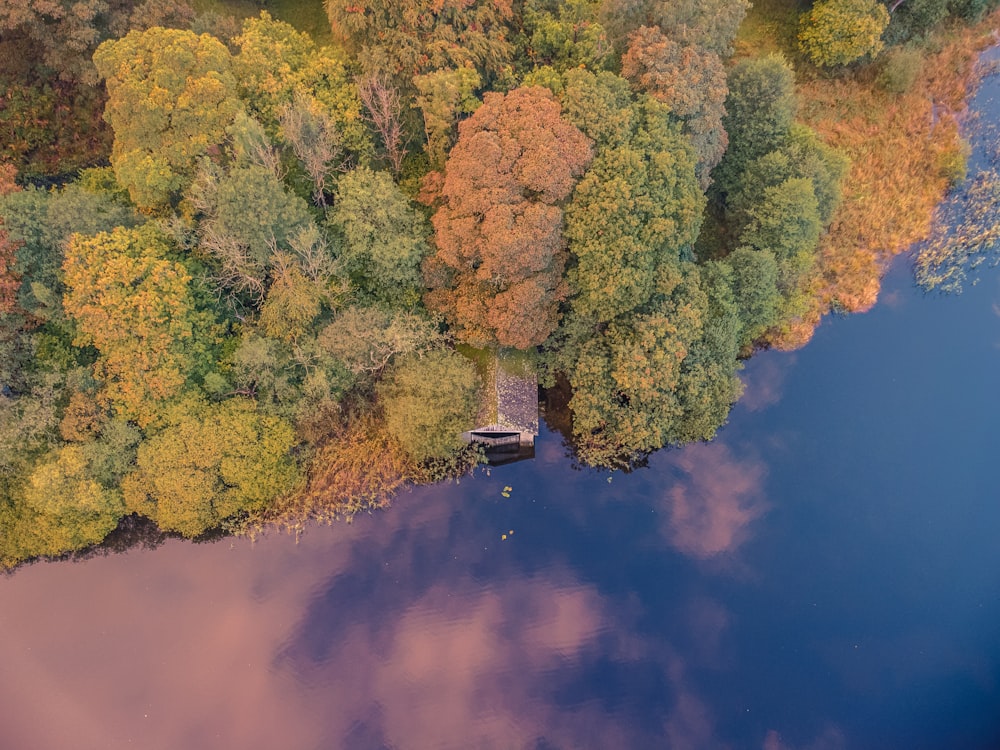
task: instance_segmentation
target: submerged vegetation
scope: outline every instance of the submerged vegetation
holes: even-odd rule
[[[983,16],[989,3],[938,0],[887,7],[872,0],[763,0],[753,9],[745,0],[540,0],[452,2],[326,0],[327,25],[315,39],[285,21],[301,20],[288,3],[267,4],[284,21],[241,1],[77,3],[57,0],[48,11],[19,0],[0,9],[2,59],[38,62],[0,67],[6,94],[0,106],[0,565],[97,544],[125,518],[148,517],[163,530],[194,538],[215,529],[293,528],[380,506],[402,485],[455,476],[482,458],[458,436],[473,425],[484,381],[472,351],[520,350],[565,407],[551,418],[582,463],[629,467],[659,447],[712,438],[740,393],[739,363],[759,346],[799,346],[829,308],[860,310],[874,303],[883,260],[926,235],[933,206],[965,173],[956,120],[984,27],[960,24]],[[968,201],[995,200],[996,180],[971,186]],[[973,255],[992,235],[968,233],[961,253]],[[953,278],[941,263],[928,261],[926,274]],[[319,5],[300,18],[316,31]]]

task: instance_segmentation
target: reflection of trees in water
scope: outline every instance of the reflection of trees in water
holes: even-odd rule
[[[112,553],[122,553],[136,548],[141,549],[154,549],[162,545],[166,540],[172,536],[179,538],[179,535],[172,535],[160,531],[154,522],[146,518],[131,514],[122,518],[116,529],[109,534],[101,544],[76,553],[72,556],[72,560],[84,560],[99,556],[106,556]]]
[[[159,547],[169,538],[184,538],[177,534],[161,532],[155,523],[149,519],[133,514],[122,517],[115,529],[107,535],[101,543],[75,552],[68,552],[57,557],[39,556],[24,560],[9,568],[0,568],[0,575],[11,575],[24,567],[37,563],[69,560],[77,562],[129,551],[135,549],[153,550]],[[220,529],[189,541],[200,542],[210,542],[226,536],[230,532]]]
[[[565,375],[557,373],[554,385],[542,389],[542,397],[544,408],[542,415],[545,423],[551,431],[560,435],[566,456],[572,459],[571,467],[574,471],[589,468],[578,460],[577,453],[579,445],[573,429],[573,414],[570,408],[570,401],[573,394],[572,387]],[[609,462],[612,468],[628,473],[635,469],[648,467],[650,453],[634,453],[624,454]]]

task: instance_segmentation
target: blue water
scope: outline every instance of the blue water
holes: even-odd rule
[[[905,258],[888,273],[881,302],[868,314],[826,320],[808,347],[794,354],[763,352],[746,365],[747,394],[715,442],[660,453],[631,475],[575,469],[557,435],[543,431],[535,460],[493,469],[461,483],[406,492],[386,512],[310,531],[299,541],[283,536],[195,545],[182,542],[79,562],[35,564],[0,582],[0,748],[186,748],[760,748],[764,750],[859,748],[1000,748],[1000,492],[997,488],[1000,362],[1000,271],[990,270],[961,296],[926,295],[913,287]]]

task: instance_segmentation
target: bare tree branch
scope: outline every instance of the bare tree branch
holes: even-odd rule
[[[402,105],[398,90],[382,74],[371,74],[358,80],[359,95],[367,113],[366,118],[380,135],[388,161],[394,174],[398,175],[407,152],[401,123]]]
[[[331,117],[319,107],[317,102],[306,94],[297,93],[293,102],[285,106],[280,116],[282,132],[285,141],[289,143],[313,182],[313,196],[315,204],[322,207],[327,206],[324,189],[327,179],[333,169],[345,170],[347,166],[340,132]]]

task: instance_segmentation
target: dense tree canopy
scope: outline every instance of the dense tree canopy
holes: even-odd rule
[[[526,0],[523,11],[525,34],[528,38],[528,48],[524,52],[533,64],[548,66],[559,72],[563,72],[572,68],[603,69],[612,59],[613,48],[604,28],[598,21],[600,0],[566,0],[560,3],[554,3],[543,0]]]
[[[472,113],[482,103],[474,94],[481,84],[481,77],[475,69],[469,66],[453,69],[444,69],[413,77],[413,82],[419,93],[415,102],[422,111],[427,142],[425,149],[432,166],[437,169],[443,168],[447,154],[453,143],[458,118]]]
[[[468,63],[491,78],[510,63],[513,48],[509,40],[509,24],[514,18],[514,5],[508,0],[442,0],[433,3],[426,0],[369,0],[361,4],[354,0],[326,0],[326,7],[335,37],[356,56],[365,70],[381,72],[406,83],[415,75],[438,69],[460,67]]]
[[[54,0],[9,0],[0,5],[0,30],[5,35],[21,35],[32,41],[41,52],[41,60],[61,77],[93,85],[97,80],[91,60],[92,53],[103,40],[121,35],[130,29],[145,29],[155,26],[184,28],[194,20],[195,14],[189,5],[181,0]]]
[[[68,243],[63,269],[67,289],[64,301],[66,311],[78,326],[77,344],[94,346],[100,354],[94,373],[104,384],[103,397],[124,417],[145,426],[157,419],[164,401],[179,394],[187,381],[206,370],[211,346],[212,314],[200,306],[190,270],[172,256],[170,243],[158,228],[151,224],[135,229],[120,228],[88,238],[75,234]]]
[[[32,519],[32,538],[20,542],[31,546],[37,554],[58,554],[67,549],[74,549],[99,542],[116,526],[124,510],[124,505],[120,490],[103,487],[95,478],[84,448],[77,445],[66,445],[56,450],[49,458],[38,465],[29,477],[24,493],[27,506],[37,514]]]
[[[725,71],[717,53],[692,45],[678,43],[667,38],[656,28],[642,27],[630,37],[628,50],[622,59],[622,75],[631,81],[638,90],[646,92],[669,107],[676,116],[682,119],[698,158],[698,172],[702,190],[708,187],[711,172],[721,159],[728,145],[728,137],[722,123],[727,92]]]
[[[588,138],[560,116],[560,106],[548,90],[538,87],[519,88],[507,94],[490,93],[475,114],[461,124],[459,139],[448,160],[442,194],[444,203],[434,216],[436,251],[424,264],[425,279],[431,290],[426,297],[427,306],[443,314],[462,340],[475,345],[498,344],[522,349],[542,343],[558,323],[558,304],[567,294],[562,275],[565,262],[565,241],[561,235],[563,212],[561,206],[592,157]]]
[[[188,403],[166,415],[167,426],[139,446],[136,471],[123,483],[127,508],[153,519],[162,529],[176,531],[188,537],[199,535],[238,513],[259,510],[270,500],[294,488],[298,473],[289,453],[295,441],[292,426],[278,418],[259,414],[253,402],[236,398],[216,404]]]
[[[640,455],[668,444],[710,438],[726,418],[730,406],[738,396],[735,310],[727,290],[722,290],[722,304],[717,304],[719,294],[711,290],[712,280],[703,277],[694,263],[682,262],[662,269],[656,295],[644,311],[618,319],[599,331],[574,319],[567,328],[568,339],[562,346],[556,366],[566,376],[574,391],[568,407],[572,412],[573,437],[579,455],[587,462],[602,465],[626,465]],[[728,337],[718,335],[728,329]]]
[[[600,148],[587,173],[578,185],[567,211],[566,234],[574,263],[568,276],[572,294],[571,303],[575,313],[605,322],[643,306],[651,299],[662,267],[677,264],[685,252],[689,252],[698,235],[704,200],[696,182],[693,153],[675,124],[670,120],[667,108],[652,100],[627,105],[633,129],[631,137],[619,144]]]
[[[239,108],[229,50],[215,38],[186,31],[155,27],[144,32],[132,31],[123,38],[102,44],[93,57],[100,76],[106,80],[109,98],[104,117],[115,132],[112,161],[118,181],[129,190],[132,200],[142,209],[151,211],[165,208],[191,183],[199,157],[225,140],[225,132]]]
[[[847,161],[796,119],[795,77],[789,63],[777,55],[726,60],[749,4],[744,0],[325,0],[337,46],[327,48],[268,12],[244,20],[197,17],[183,1],[13,0],[0,9],[0,56],[13,67],[1,73],[0,142],[0,565],[95,544],[128,512],[185,536],[260,522],[276,509],[326,502],[348,515],[412,478],[437,476],[476,456],[459,437],[478,416],[482,375],[466,346],[519,349],[546,385],[566,386],[568,409],[558,422],[582,463],[622,467],[663,446],[712,438],[740,393],[739,360],[790,322],[815,288],[817,248],[840,203]],[[906,0],[893,20],[936,16],[940,0]],[[830,7],[862,0],[816,3],[804,29]],[[46,163],[59,179],[39,184],[33,171]],[[113,140],[96,116],[105,96]],[[962,1],[953,11],[973,13],[978,0]]]
[[[726,114],[722,121],[731,145],[713,175],[719,189],[724,193],[732,190],[749,162],[786,145],[796,109],[793,72],[782,56],[773,55],[741,61],[727,75],[729,92],[725,104]]]
[[[614,40],[624,48],[630,34],[641,26],[657,27],[669,38],[677,42],[698,46],[721,55],[728,54],[740,24],[751,4],[748,0],[603,0],[600,18]]]
[[[338,185],[338,198],[331,215],[332,221],[342,234],[343,238],[341,257],[345,270],[358,292],[369,300],[403,306],[410,306],[419,300],[421,283],[420,264],[427,252],[426,223],[395,184],[388,173],[359,168],[341,178]]]
[[[336,134],[336,141],[346,154],[361,162],[370,158],[372,150],[371,137],[364,125],[357,85],[352,81],[345,65],[329,48],[318,48],[310,37],[286,23],[273,19],[266,12],[244,22],[242,33],[234,40],[240,52],[232,58],[232,69],[238,83],[238,91],[246,109],[263,124],[272,135],[280,128],[282,113],[299,98],[308,107],[328,118]]]
[[[11,269],[19,279],[18,302],[19,308],[39,320],[58,321],[63,317],[61,298],[63,290],[61,269],[65,244],[73,233],[91,235],[120,226],[130,227],[139,222],[134,210],[111,193],[90,189],[81,181],[61,189],[45,190],[33,188],[0,196],[0,214],[8,241],[13,244],[14,265]]]

